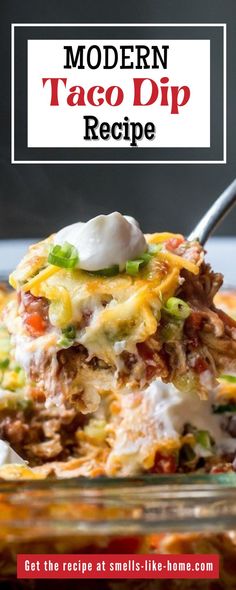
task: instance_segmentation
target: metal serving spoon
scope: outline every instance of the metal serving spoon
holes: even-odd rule
[[[205,244],[210,235],[214,232],[216,228],[224,217],[226,216],[236,203],[236,178],[225,190],[217,199],[204,215],[200,221],[195,227],[188,237],[188,240],[197,240],[203,245]],[[0,275],[0,281],[7,281],[8,277]]]
[[[192,231],[188,237],[188,240],[198,240],[203,246],[209,237],[215,230],[218,225],[234,206],[236,202],[236,178],[215,201]]]

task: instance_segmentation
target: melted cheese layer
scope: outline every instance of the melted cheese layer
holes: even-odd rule
[[[53,240],[53,236],[30,248],[28,253],[11,276],[10,281],[12,285],[26,292],[30,292],[36,297],[43,297],[49,300],[49,316],[51,324],[57,330],[74,323],[77,327],[76,341],[82,344],[88,349],[89,355],[97,355],[107,363],[114,363],[117,356],[117,344],[123,343],[126,350],[132,353],[136,343],[145,341],[156,332],[160,317],[160,309],[168,298],[174,295],[181,281],[180,272],[184,268],[197,275],[202,260],[200,255],[197,264],[186,258],[172,253],[165,248],[166,241],[173,238],[180,239],[178,235],[164,233],[145,236],[146,242],[150,244],[162,244],[162,250],[153,254],[149,263],[134,276],[130,276],[124,272],[112,277],[98,276],[80,269],[70,270],[60,268],[47,263],[48,254]],[[84,318],[88,316],[89,320],[86,325]]]

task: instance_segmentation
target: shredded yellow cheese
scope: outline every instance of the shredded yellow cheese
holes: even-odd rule
[[[161,243],[166,241],[172,238],[177,238],[177,239],[181,238],[182,240],[183,236],[180,234],[176,234],[168,232],[163,232],[159,233],[147,234],[145,236],[148,243],[150,244]]]
[[[61,270],[60,267],[55,266],[51,265],[48,265],[47,267],[40,272],[34,277],[30,280],[24,285],[23,284],[22,290],[25,292],[32,291],[32,293],[34,289],[34,293],[35,297],[37,292],[36,290],[39,285],[43,282],[47,280],[47,279]]]
[[[184,268],[192,273],[196,275],[199,274],[199,267],[195,264],[188,260],[182,257],[177,255],[170,252],[162,251],[158,251],[157,255],[160,260],[168,262],[172,268],[177,268],[179,269]]]
[[[7,465],[0,466],[0,479],[10,480],[31,479],[29,480],[40,479],[44,479],[43,475],[40,474],[35,472],[30,468],[26,465],[18,464],[5,464]]]
[[[117,353],[115,343],[125,342],[125,349],[132,353],[137,342],[144,342],[156,332],[160,318],[161,308],[169,297],[174,295],[180,283],[180,273],[183,268],[196,275],[199,271],[199,266],[183,257],[162,249],[153,254],[148,264],[139,271],[136,276],[131,276],[124,272],[111,277],[98,276],[80,269],[63,269],[51,264],[42,270],[42,260],[47,261],[46,255],[50,245],[50,238],[41,243],[26,255],[10,279],[12,285],[20,288],[25,292],[31,292],[34,296],[47,298],[49,302],[49,318],[52,325],[58,328],[64,328],[71,324],[77,325],[81,331],[80,342],[88,350],[89,354],[97,356],[109,364],[113,364]],[[183,238],[177,234],[165,232],[145,235],[148,244],[164,243],[171,238]],[[22,286],[22,280],[28,277],[33,256],[33,272],[40,271]],[[86,324],[83,319],[89,313],[92,319]]]
[[[167,276],[155,289],[159,295],[160,299],[163,303],[164,299],[168,299],[176,290],[178,286],[179,280],[179,270],[175,268],[173,268],[171,272]]]
[[[14,275],[14,273],[11,273],[9,276],[9,284],[13,287],[11,288],[17,289],[17,281]]]

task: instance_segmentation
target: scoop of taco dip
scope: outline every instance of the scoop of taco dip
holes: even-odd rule
[[[77,227],[65,228],[55,237],[32,248],[11,278],[11,282],[19,281],[18,293],[11,296],[2,312],[1,341],[0,439],[8,443],[25,462],[14,468],[5,461],[0,469],[0,477],[16,477],[17,469],[20,477],[34,477],[113,476],[134,476],[146,473],[180,473],[226,471],[233,470],[236,449],[235,438],[236,383],[232,370],[234,364],[234,312],[236,308],[236,296],[231,292],[214,295],[222,280],[221,276],[213,274],[203,261],[202,249],[197,243],[189,244],[180,236],[161,234],[146,236],[148,256],[143,267],[135,263],[135,274],[129,274],[129,265],[112,276],[106,276],[109,270],[93,271],[65,269],[49,262],[50,253],[55,251],[52,241],[64,241],[63,232],[79,231]],[[133,361],[124,368],[128,350],[118,351],[119,340],[111,341],[109,330],[120,326],[121,311],[126,304],[127,292],[118,289],[121,280],[122,286],[128,281],[132,300],[147,283],[155,295],[156,307],[149,302],[147,291],[144,300],[149,314],[156,322],[156,333],[143,343],[132,344]],[[161,253],[169,260],[182,259],[181,265],[193,265],[192,270],[177,268],[179,286],[173,291],[164,291],[163,284],[176,269],[176,265],[171,269],[166,262],[166,278],[156,287],[154,281],[163,265]],[[129,347],[138,330],[146,326],[141,305],[136,318],[136,328],[127,321],[122,325],[127,337],[121,345]],[[19,273],[24,272],[28,261],[32,277],[32,257],[38,249],[47,248],[47,255],[32,279],[19,279]],[[96,325],[101,344],[94,357],[81,343]],[[57,293],[66,289],[72,315],[63,329],[55,325],[58,318],[64,318],[66,303]],[[103,324],[104,333],[99,331],[104,312],[116,310],[118,306],[120,311],[114,323]],[[157,359],[161,359],[168,369],[172,383],[163,383],[163,375],[159,376]],[[103,346],[115,354],[116,364],[105,367]],[[88,375],[90,396],[99,396],[99,403],[85,407],[81,400],[86,400]],[[116,297],[110,298],[110,304],[102,305],[99,297],[106,297],[111,285],[116,286]],[[84,326],[75,321],[77,306],[83,316],[90,303],[90,310]],[[58,299],[47,300],[40,289],[56,289]],[[74,398],[65,394],[64,380],[67,392],[80,383],[81,387]],[[142,367],[142,380],[137,378],[137,366]],[[221,367],[223,371],[215,387],[215,378]],[[147,355],[140,354],[140,344],[146,347]],[[44,272],[52,273],[48,279],[40,280]],[[34,280],[32,293],[24,290]],[[224,352],[222,367],[219,352],[221,345]],[[207,399],[201,398],[207,390]],[[134,309],[129,300],[130,312]],[[51,388],[48,396],[47,383]],[[209,391],[209,382],[214,385]]]
[[[216,309],[213,299],[222,283],[222,275],[214,273],[204,261],[204,252],[199,242],[189,242],[181,235],[167,233],[143,234],[135,220],[116,212],[109,215],[101,215],[85,223],[77,223],[62,229],[56,234],[33,246],[10,277],[10,282],[17,292],[17,299],[8,306],[5,321],[13,338],[17,362],[24,367],[28,379],[46,395],[49,404],[51,399],[59,405],[63,401],[85,414],[97,410],[103,392],[144,390],[154,379],[160,378],[165,382],[171,382],[179,389],[186,391],[196,390],[204,398],[215,383],[215,378],[221,371],[236,368],[236,323],[223,312]]]

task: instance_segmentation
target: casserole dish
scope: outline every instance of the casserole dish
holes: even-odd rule
[[[0,482],[0,572],[1,580],[14,580],[16,573],[16,553],[185,553],[220,553],[220,580],[189,581],[166,581],[130,581],[126,586],[124,581],[108,582],[107,588],[136,588],[135,583],[144,588],[174,588],[206,588],[210,590],[236,588],[236,551],[235,534],[236,528],[235,473],[213,475],[202,475],[147,476],[136,478],[100,478],[96,479],[80,478],[63,481],[44,481]],[[28,582],[21,581],[22,588],[39,588],[40,581]],[[84,588],[93,588],[89,580],[82,583]],[[100,588],[106,588],[105,584],[102,580]],[[50,581],[50,588],[54,582]]]

